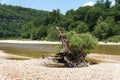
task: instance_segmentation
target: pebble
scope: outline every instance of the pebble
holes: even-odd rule
[[[55,68],[45,67],[44,64],[55,64],[52,60],[46,59],[35,59],[31,60],[20,61],[14,60],[0,60],[0,80],[120,80],[120,63],[102,63],[94,65],[90,65],[89,67],[77,68]]]

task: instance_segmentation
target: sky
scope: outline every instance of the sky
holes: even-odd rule
[[[90,6],[94,5],[95,2],[96,4],[96,0],[0,0],[1,3],[4,4],[12,5],[17,6],[22,6],[23,7],[36,9],[41,10],[52,11],[54,9],[60,9],[61,13],[65,14],[66,11],[71,9],[75,9],[74,10],[79,8],[81,6],[91,5]],[[113,0],[109,0],[113,3],[111,4],[114,5],[115,1]]]

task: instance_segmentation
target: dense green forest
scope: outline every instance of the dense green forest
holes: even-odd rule
[[[120,41],[120,0],[116,0],[114,6],[111,6],[111,2],[108,0],[97,0],[95,5],[93,6],[89,6],[79,7],[78,9],[74,10],[73,9],[69,10],[64,14],[61,14],[60,10],[54,10],[50,12],[49,11],[37,10],[28,8],[24,8],[19,6],[14,6],[2,4],[0,4],[0,39],[23,39],[42,40],[56,40],[58,39],[57,34],[55,28],[55,26],[59,26],[62,30],[63,31],[67,32],[72,30],[75,31],[80,34],[81,33],[87,33],[91,34],[100,40],[105,41],[116,41],[116,42]]]

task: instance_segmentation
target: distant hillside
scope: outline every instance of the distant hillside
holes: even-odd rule
[[[0,4],[0,38],[14,38],[18,36],[19,38],[20,34],[20,30],[22,26],[23,25],[28,22],[38,17],[44,18],[45,17],[46,17],[49,12],[41,10],[37,10],[28,8],[25,8],[18,6],[4,5]]]
[[[65,15],[61,14],[60,10],[54,10],[50,12],[41,10],[37,10],[28,8],[24,8],[19,6],[3,5],[0,4],[0,39],[12,39],[16,38],[16,39],[20,38],[24,39],[41,40],[58,40],[58,36],[56,31],[55,26],[59,26],[62,31],[66,32],[70,31],[74,31],[78,33],[78,34],[87,33],[91,34],[99,40],[104,41],[110,41],[119,42],[120,40],[120,5],[119,1],[116,0],[115,3],[117,3],[113,6],[111,6],[111,2],[109,0],[105,0],[101,2],[98,1],[100,0],[97,0],[97,1],[94,6],[89,6],[79,7],[78,9],[74,10],[72,9],[67,11]]]

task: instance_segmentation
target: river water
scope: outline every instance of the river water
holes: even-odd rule
[[[28,43],[30,44],[25,44],[11,43],[0,43],[0,50],[2,50],[6,52],[11,54],[15,54],[25,56],[33,57],[38,58],[42,56],[43,55],[47,56],[51,55],[55,55],[59,49],[58,50],[58,45],[54,44],[32,44]],[[99,46],[93,50],[91,50],[91,53],[107,54],[118,55],[120,55],[120,45],[101,45]]]

